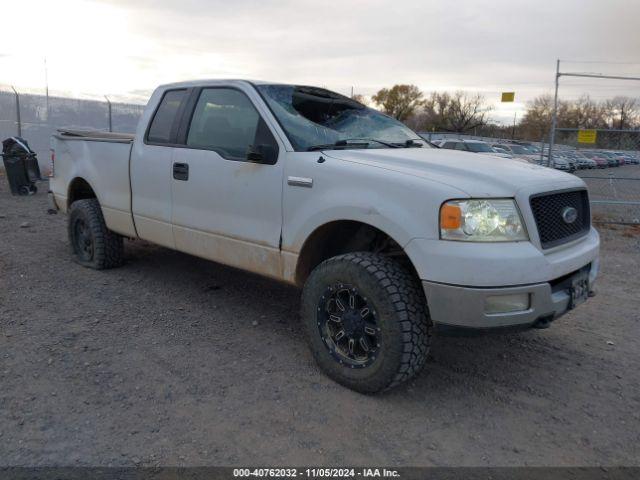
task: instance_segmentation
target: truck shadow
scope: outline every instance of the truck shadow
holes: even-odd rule
[[[341,388],[323,376],[311,358],[299,325],[299,310],[300,290],[285,284],[188,255],[137,241],[127,244],[128,263],[123,270],[144,282],[151,282],[161,293],[158,298],[159,308],[176,308],[175,299],[180,298],[190,315],[176,315],[176,322],[193,322],[194,318],[208,326],[193,342],[203,341],[215,343],[221,341],[259,352],[263,348],[269,348],[274,369],[290,369],[291,375],[303,377],[313,371],[313,381],[328,389]],[[454,337],[434,336],[432,347],[425,370],[411,382],[380,397],[393,401],[422,400],[436,396],[444,400],[472,396],[478,399],[490,397],[492,402],[514,403],[523,394],[546,397],[547,385],[573,381],[572,371],[588,360],[582,352],[574,348],[567,332],[567,315],[547,330],[531,330],[518,333],[472,337]],[[224,324],[225,334],[232,337],[221,338],[217,329]],[[302,363],[305,368],[296,370]],[[310,379],[298,378],[304,382]]]

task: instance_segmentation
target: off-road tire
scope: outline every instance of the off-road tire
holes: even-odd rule
[[[325,261],[313,270],[304,287],[302,295],[301,317],[311,351],[318,365],[330,378],[349,388],[362,393],[375,393],[393,388],[415,376],[424,366],[430,346],[432,327],[425,296],[419,281],[409,269],[392,258],[368,252],[359,252],[336,256]],[[328,287],[337,282],[352,285],[362,292],[377,311],[382,340],[378,356],[372,364],[361,368],[354,368],[340,363],[326,345],[319,328],[319,304]]]
[[[72,254],[76,262],[87,267],[100,270],[118,267],[123,264],[124,254],[123,237],[116,233],[109,230],[106,226],[99,203],[97,199],[83,199],[73,202],[70,208],[68,220],[68,232]],[[82,222],[86,227],[86,237],[91,246],[91,253],[82,252],[78,244],[78,237],[77,230],[78,222]]]

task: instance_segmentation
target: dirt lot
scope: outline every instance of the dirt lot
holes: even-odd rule
[[[348,391],[325,378],[314,365],[300,334],[297,315],[299,292],[292,288],[182,254],[136,242],[127,243],[128,262],[124,268],[103,272],[90,271],[70,262],[64,215],[47,216],[45,193],[24,199],[9,196],[5,178],[0,177],[0,465],[338,465],[342,464],[435,465],[640,465],[640,230],[603,230],[602,271],[596,297],[546,330],[478,338],[437,338],[426,370],[412,384],[381,396],[367,397]]]

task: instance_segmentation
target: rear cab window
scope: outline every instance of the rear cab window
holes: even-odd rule
[[[147,143],[156,144],[169,144],[174,143],[179,121],[178,116],[182,105],[186,98],[187,89],[170,90],[165,92],[154,115],[149,127],[146,138]]]

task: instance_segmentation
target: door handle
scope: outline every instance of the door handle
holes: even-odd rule
[[[177,180],[187,181],[189,176],[189,165],[185,163],[173,163],[173,178]]]
[[[287,180],[288,185],[304,187],[311,188],[313,187],[313,180],[312,178],[292,176],[289,176]]]

